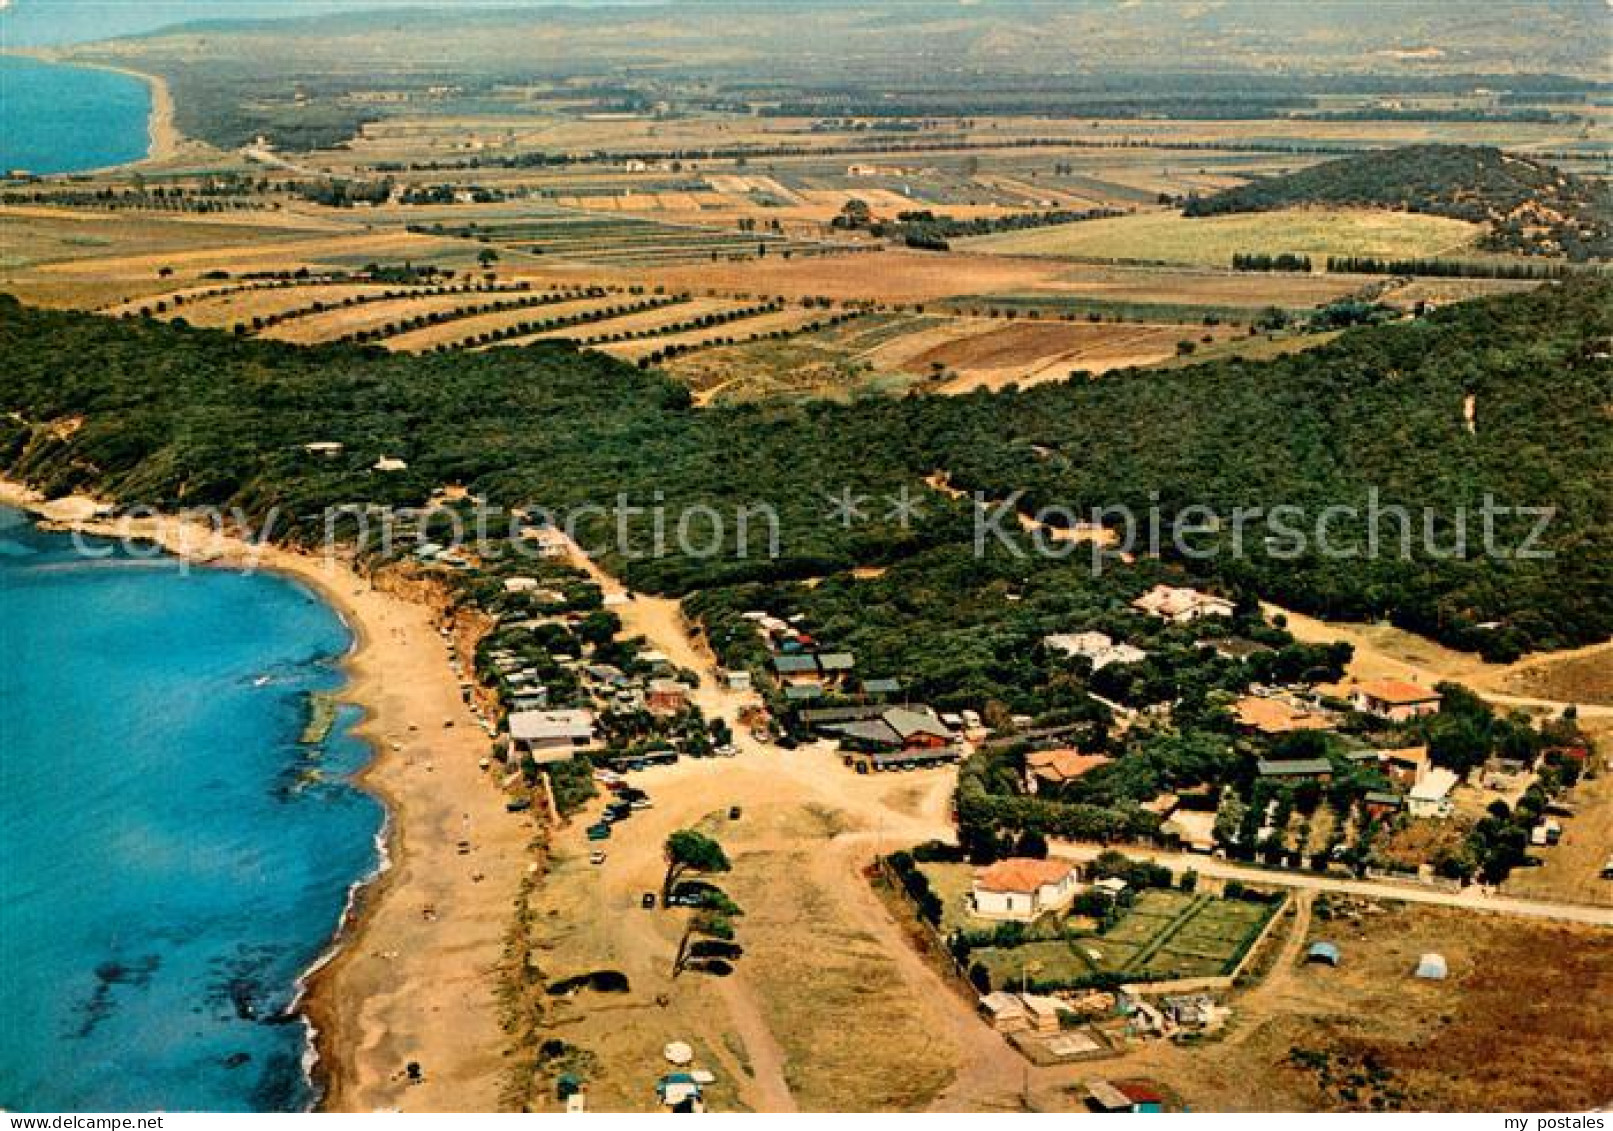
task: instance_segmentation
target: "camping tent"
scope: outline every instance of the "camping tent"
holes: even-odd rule
[[[1307,962],[1318,962],[1337,967],[1341,960],[1341,953],[1336,944],[1324,941],[1319,941],[1312,944],[1307,953]]]
[[[1437,953],[1426,953],[1421,956],[1415,972],[1415,977],[1432,980],[1444,980],[1448,975],[1448,967],[1445,958]]]

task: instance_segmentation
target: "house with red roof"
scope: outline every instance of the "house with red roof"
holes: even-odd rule
[[[1018,857],[1006,859],[976,871],[972,889],[972,902],[974,913],[984,918],[1030,921],[1042,914],[1061,910],[1068,906],[1080,889],[1081,871],[1072,861],[1057,858],[1039,859]]]

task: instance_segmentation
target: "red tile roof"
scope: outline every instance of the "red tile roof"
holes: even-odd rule
[[[1084,754],[1069,748],[1032,752],[1026,756],[1026,768],[1037,777],[1051,781],[1058,782],[1074,780],[1112,761],[1108,756],[1096,754]]]
[[[976,873],[975,885],[982,889],[992,891],[1034,894],[1041,886],[1060,883],[1075,867],[1070,861],[1058,859],[1008,858]]]
[[[1359,684],[1357,690],[1371,698],[1383,702],[1395,704],[1413,704],[1440,700],[1440,694],[1411,682],[1397,679],[1382,679]]]

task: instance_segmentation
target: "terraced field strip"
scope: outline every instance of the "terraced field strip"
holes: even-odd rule
[[[460,343],[465,347],[476,351],[501,346],[523,346],[539,340],[567,340],[580,341],[589,334],[590,325],[622,320],[632,317],[660,313],[669,318],[688,307],[692,301],[686,296],[649,296],[635,298],[627,302],[607,303],[597,310],[580,312],[563,320],[563,325],[552,325],[542,330],[543,320],[536,320],[539,329],[529,332],[521,332],[518,324],[514,332],[506,330],[496,342]]]
[[[174,316],[182,317],[194,325],[226,328],[243,323],[250,327],[253,319],[282,319],[295,316],[298,311],[310,311],[316,303],[335,307],[352,301],[358,304],[376,301],[387,295],[399,295],[407,290],[397,285],[374,283],[331,283],[240,290],[230,294],[187,303],[170,313]]]
[[[629,336],[679,332],[688,328],[691,321],[709,314],[724,314],[743,309],[750,304],[724,299],[696,299],[668,307],[589,324],[579,329],[562,329],[536,335],[526,340],[569,339],[585,345],[624,340]]]
[[[452,293],[437,295],[425,294],[409,295],[314,313],[292,318],[263,332],[261,337],[301,344],[325,343],[367,331],[376,331],[409,318],[436,313],[447,313],[497,298],[492,294]]]
[[[95,312],[114,317],[120,317],[139,314],[160,303],[170,306],[189,304],[255,290],[264,290],[273,287],[288,288],[297,284],[287,282],[258,281],[254,282],[222,283],[189,287],[147,295],[141,298],[124,300],[99,307]]]
[[[610,344],[599,347],[602,351],[630,362],[658,353],[666,357],[669,350],[681,354],[709,347],[757,340],[775,334],[786,334],[825,323],[830,316],[821,311],[794,308],[757,314],[711,327],[631,342]]]
[[[619,295],[606,295],[519,309],[492,312],[456,319],[409,331],[383,339],[380,344],[391,351],[418,352],[445,346],[463,346],[485,334],[518,338],[538,333],[543,325],[556,326],[561,319],[568,324],[632,307],[645,300]],[[475,345],[492,345],[490,340]]]

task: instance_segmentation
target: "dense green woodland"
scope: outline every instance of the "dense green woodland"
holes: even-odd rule
[[[1237,506],[1365,504],[1373,486],[1384,504],[1436,509],[1439,546],[1449,545],[1454,508],[1478,508],[1487,492],[1506,505],[1559,507],[1540,544],[1552,560],[1435,560],[1415,534],[1412,558],[1325,560],[1311,551],[1289,560],[1253,526],[1242,556],[1181,563],[1207,583],[1333,617],[1392,616],[1405,626],[1496,655],[1604,638],[1613,632],[1613,362],[1613,283],[1585,278],[1524,295],[1447,308],[1422,321],[1354,330],[1314,352],[1259,363],[1230,359],[1176,370],[1133,371],[993,394],[691,409],[688,391],[660,375],[557,344],[468,355],[393,356],[356,346],[304,348],[155,322],[125,321],[0,303],[0,465],[50,491],[93,490],[130,505],[236,504],[257,515],[279,507],[281,537],[317,541],[326,505],[368,501],[418,505],[439,485],[458,481],[502,505],[663,504],[674,519],[686,504],[707,503],[729,516],[729,551],[717,558],[611,556],[634,586],[670,592],[834,574],[856,564],[891,564],[931,550],[948,563],[972,544],[972,516],[923,485],[934,470],[995,500],[1023,490],[1022,506],[1179,508],[1202,503],[1227,516]],[[733,513],[764,502],[781,515],[781,556],[767,558],[764,522],[753,521],[748,558],[733,555]],[[826,496],[846,488],[868,497],[869,520],[845,529],[829,517]],[[904,486],[924,502],[924,515],[907,531],[887,517],[884,496]],[[1498,542],[1515,546],[1536,520],[1519,516],[1499,522]],[[1364,520],[1334,521],[1334,543],[1365,543]],[[312,458],[301,446],[319,440],[346,444],[341,459]],[[368,470],[381,454],[405,459],[409,470],[388,476]],[[633,521],[634,549],[649,550],[650,515]],[[1047,567],[992,546],[1027,576]],[[1475,397],[1475,431],[1463,424],[1466,396]],[[1395,523],[1384,541],[1399,550]]]
[[[1329,161],[1293,173],[1257,179],[1248,184],[1185,202],[1184,214],[1193,217],[1314,205],[1380,207],[1438,215],[1490,225],[1481,245],[1491,250],[1565,256],[1574,261],[1613,257],[1613,190],[1605,183],[1576,176],[1535,160],[1509,155],[1493,147],[1427,144],[1366,153]]]

